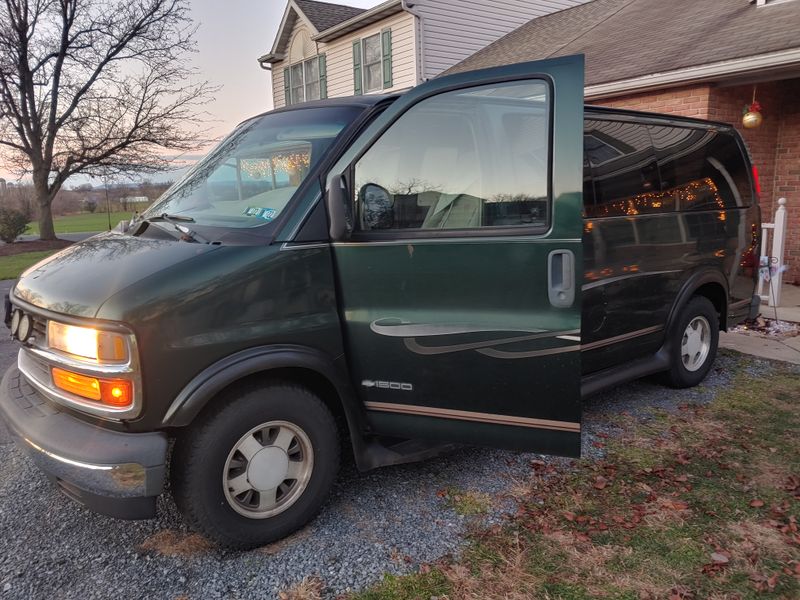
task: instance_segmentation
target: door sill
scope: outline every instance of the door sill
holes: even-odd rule
[[[608,389],[646,376],[665,371],[670,368],[669,348],[665,344],[655,354],[627,363],[608,368],[583,377],[581,383],[581,396],[582,400]]]

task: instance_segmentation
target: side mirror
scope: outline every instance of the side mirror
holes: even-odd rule
[[[348,210],[348,204],[347,191],[344,179],[341,173],[330,177],[326,198],[326,205],[329,222],[329,234],[331,241],[339,241],[346,238],[352,228],[348,226],[347,212]]]
[[[370,229],[384,229],[393,227],[393,200],[388,190],[376,184],[371,183],[363,186],[360,191],[359,195],[362,205],[363,217],[363,221],[366,227]]]

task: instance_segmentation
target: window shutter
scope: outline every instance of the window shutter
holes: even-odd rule
[[[392,71],[392,50],[391,29],[386,29],[382,31],[382,47],[383,69],[383,89],[391,88],[393,84]]]
[[[327,84],[326,61],[326,56],[324,53],[319,55],[318,59],[319,61],[319,74],[320,94],[320,98],[323,99],[327,98]]]
[[[291,86],[290,77],[290,69],[285,67],[283,71],[284,75],[284,85],[285,101],[285,105],[288,106],[291,104],[291,91],[290,84]]]
[[[361,40],[356,40],[353,44],[353,93],[357,96],[361,96]]]

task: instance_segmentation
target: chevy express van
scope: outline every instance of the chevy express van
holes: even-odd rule
[[[285,536],[311,519],[322,505],[338,472],[341,436],[362,470],[429,457],[451,444],[472,444],[574,456],[580,455],[581,398],[613,385],[657,372],[676,388],[695,385],[705,377],[714,361],[719,332],[759,310],[755,289],[759,227],[756,181],[742,140],[728,124],[583,106],[583,58],[569,57],[441,77],[402,94],[361,96],[302,104],[248,119],[134,222],[66,249],[26,271],[10,292],[6,320],[21,345],[17,364],[3,377],[0,412],[21,446],[65,493],[97,511],[122,518],[151,518],[169,472],[175,502],[192,526],[222,545],[246,549]]]

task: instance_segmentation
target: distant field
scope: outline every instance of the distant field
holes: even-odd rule
[[[0,280],[9,279],[15,279],[19,277],[21,273],[34,264],[59,250],[56,249],[37,252],[30,252],[8,256],[4,256],[0,257]]]
[[[63,233],[95,232],[108,230],[108,216],[106,212],[97,212],[93,213],[84,213],[65,216],[55,217],[54,223],[56,234]],[[133,211],[127,211],[123,212],[111,212],[111,228],[115,227],[119,222],[126,219],[130,219]],[[29,223],[30,229],[25,233],[31,235],[38,235],[39,229],[37,221]]]

